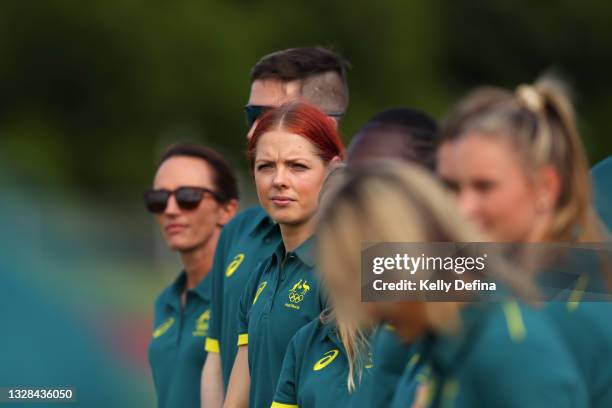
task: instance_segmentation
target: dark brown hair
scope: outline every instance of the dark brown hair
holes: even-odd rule
[[[321,47],[300,47],[282,50],[266,55],[259,60],[251,70],[251,83],[257,80],[276,79],[284,82],[297,81],[302,81],[301,96],[308,101],[328,113],[344,114],[348,105],[349,95],[346,71],[351,66],[349,62],[331,50]]]
[[[200,159],[206,162],[213,170],[213,181],[216,191],[221,198],[220,202],[225,203],[233,199],[239,199],[237,180],[234,171],[222,155],[213,149],[198,144],[190,143],[178,143],[172,145],[166,149],[158,163],[157,168],[168,159],[174,157],[191,157]]]
[[[344,80],[346,80],[346,70],[350,67],[349,63],[337,54],[332,51],[322,47],[301,47],[297,48],[291,48],[279,51],[266,55],[259,60],[251,70],[251,82],[261,79],[267,79],[272,78],[284,81],[302,80],[312,75],[318,74],[331,71],[335,72]]]

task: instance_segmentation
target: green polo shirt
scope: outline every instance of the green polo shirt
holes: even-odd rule
[[[216,249],[212,268],[210,272],[213,287],[211,309],[211,318],[209,332],[206,342],[206,351],[220,353],[221,358],[223,378],[226,391],[237,351],[236,339],[238,335],[238,317],[240,298],[249,278],[263,260],[268,258],[281,239],[279,228],[265,212],[261,207],[257,206],[243,211],[234,217],[222,230]]]
[[[424,342],[432,368],[430,384],[431,388],[430,406],[439,407],[587,407],[588,401],[585,386],[578,372],[573,359],[562,340],[544,313],[512,302],[491,304],[472,304],[461,311],[463,330],[456,336],[436,337],[431,336]]]
[[[359,406],[388,407],[395,393],[398,382],[411,358],[414,353],[412,345],[404,343],[396,337],[394,328],[387,324],[379,327],[374,333],[371,340],[373,367],[371,370],[372,374],[369,380],[365,382],[359,392],[362,397],[358,400],[354,401],[351,406],[355,407]]]
[[[202,369],[206,355],[203,345],[208,331],[210,315],[210,299],[211,281],[209,275],[202,280],[196,288],[187,290],[185,308],[181,308],[181,294],[186,284],[186,275],[183,271],[175,281],[160,294],[155,303],[155,309],[153,337],[149,345],[148,356],[152,371],[159,407],[199,407],[200,401],[200,381]]]
[[[398,380],[394,394],[389,405],[390,408],[404,408],[408,406],[412,406],[415,400],[419,387],[429,381],[431,376],[431,368],[429,363],[422,356],[423,341],[417,341],[412,346],[410,351],[411,356],[402,374]]]
[[[608,156],[608,157],[594,166],[591,172],[594,190],[594,201],[595,207],[600,217],[609,230],[612,231],[612,156]]]
[[[357,389],[350,394],[347,386],[348,362],[344,348],[337,334],[336,328],[333,322],[323,324],[320,319],[316,319],[300,329],[291,340],[286,352],[273,401],[272,408],[307,407],[340,407],[353,406],[353,400],[358,401],[362,399],[359,389],[360,380],[356,379]],[[372,365],[366,365],[362,371],[361,384],[370,383]]]
[[[606,284],[599,272],[600,264],[599,255],[591,251],[575,248],[570,258],[565,261],[574,270],[582,272],[576,280],[570,285],[569,290],[561,294],[562,298],[548,303],[544,309],[544,313],[549,317],[573,356],[586,385],[589,395],[589,402],[591,407],[612,407],[612,371],[609,366],[612,359],[612,326],[611,322],[612,312],[612,303],[608,301],[593,301],[585,300],[585,293],[606,293]]]
[[[269,407],[272,402],[286,349],[293,335],[302,327],[319,316],[324,309],[325,301],[322,295],[319,280],[314,268],[313,243],[314,239],[312,236],[293,251],[286,253],[282,240],[271,256],[251,278],[245,289],[240,304],[238,346],[248,344],[249,351],[248,355],[250,375],[250,407]]]

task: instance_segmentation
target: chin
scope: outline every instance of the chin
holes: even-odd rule
[[[275,221],[280,224],[284,224],[291,225],[299,222],[300,217],[296,216],[292,211],[288,211],[281,209],[275,209],[268,212],[270,217]]]
[[[175,239],[171,239],[167,241],[167,244],[170,249],[176,251],[183,251],[188,250],[191,246],[183,240]]]
[[[304,220],[302,218],[287,216],[280,216],[276,218],[272,217],[277,223],[281,225],[292,226],[298,226],[304,224]]]

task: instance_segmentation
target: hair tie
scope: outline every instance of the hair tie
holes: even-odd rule
[[[544,106],[544,102],[542,97],[534,87],[530,85],[520,85],[516,91],[516,95],[520,103],[525,107],[534,113],[538,113],[542,111]]]

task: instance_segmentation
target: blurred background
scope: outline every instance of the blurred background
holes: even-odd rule
[[[152,306],[155,296],[179,272],[179,259],[166,249],[152,218],[144,210],[140,193],[149,187],[158,155],[174,141],[198,141],[222,151],[241,173],[243,208],[255,203],[244,156],[246,127],[242,108],[248,99],[250,67],[264,54],[293,46],[322,45],[331,47],[353,63],[349,75],[351,101],[342,129],[344,142],[372,115],[391,106],[417,107],[441,120],[453,102],[474,86],[486,84],[514,87],[552,68],[572,85],[582,134],[592,165],[612,153],[612,87],[609,74],[612,60],[612,2],[594,0],[533,2],[524,0],[452,2],[433,0],[375,2],[194,0],[167,2],[134,0],[36,1],[3,0],[0,4],[0,221],[0,314],[3,322],[28,321],[17,329],[6,328],[14,337],[0,336],[3,357],[29,355],[33,365],[40,361],[37,355],[61,352],[42,344],[61,344],[75,369],[100,365],[109,372],[108,384],[120,383],[126,389],[120,401],[127,406],[153,406],[154,393],[145,353],[151,333]],[[0,366],[0,386],[35,384],[27,363],[17,359],[25,370],[22,378],[8,365]],[[84,361],[69,342],[80,335],[98,361]],[[43,330],[44,322],[58,318],[65,337],[53,338],[55,324]]]

